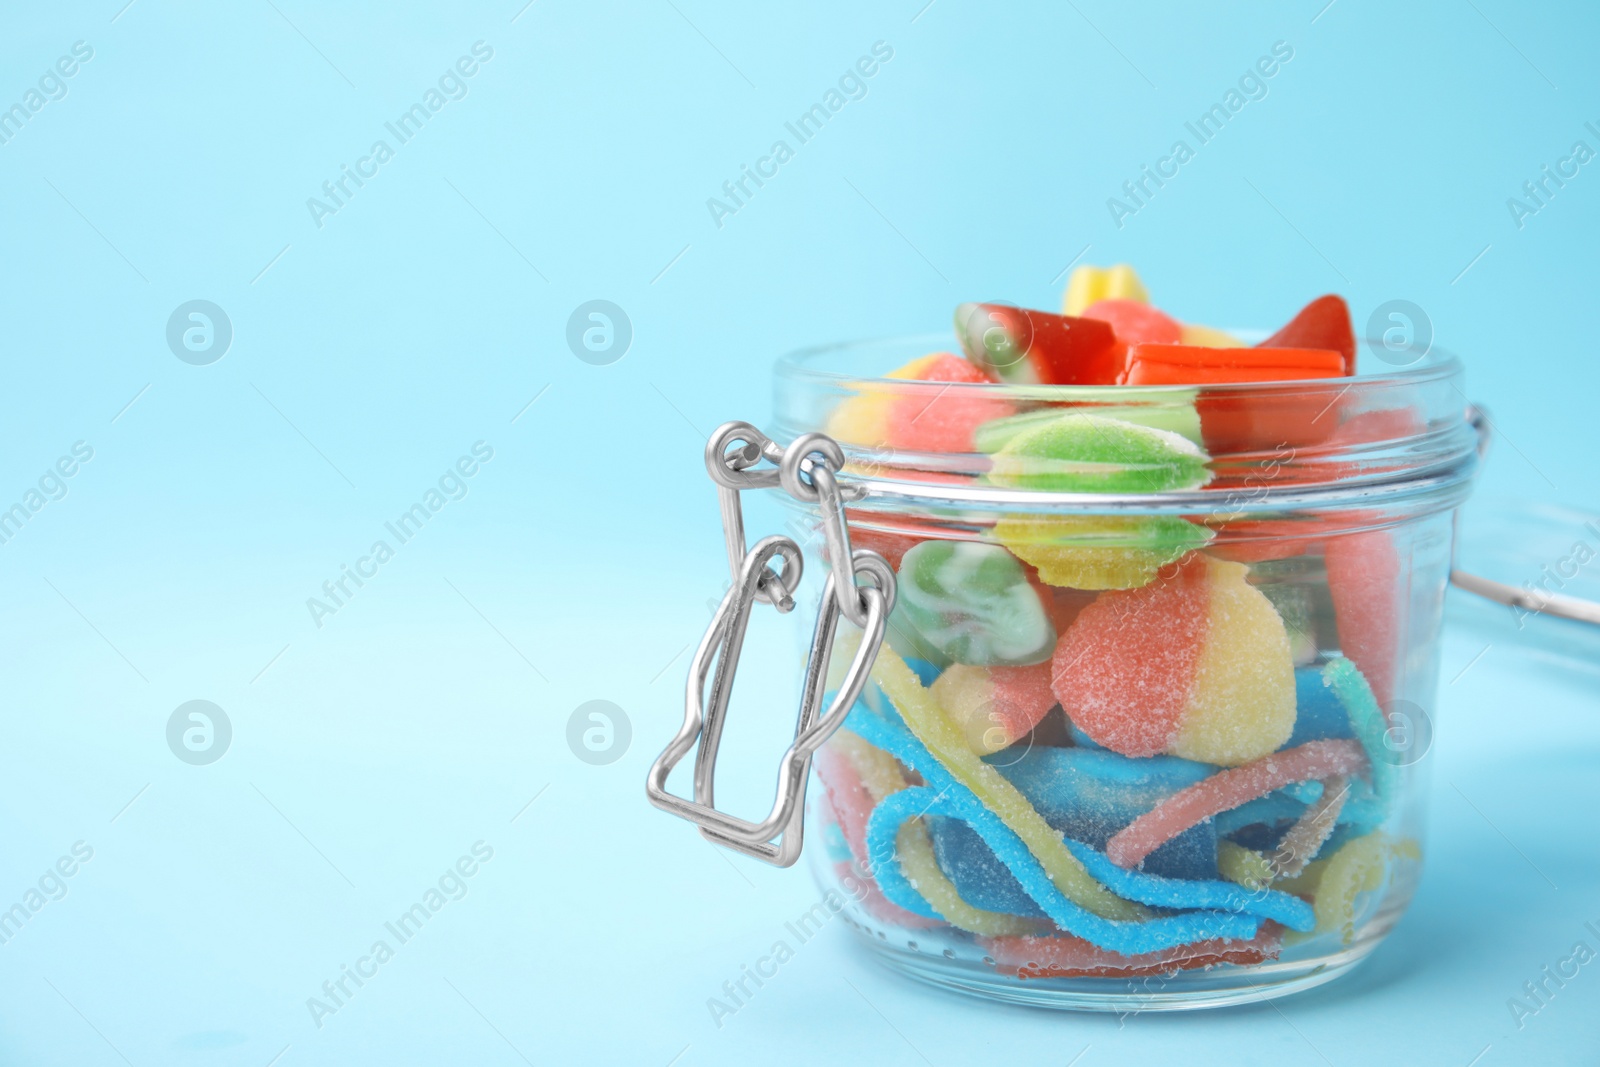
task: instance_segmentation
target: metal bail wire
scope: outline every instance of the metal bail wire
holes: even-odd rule
[[[883,639],[896,594],[896,575],[881,554],[865,549],[851,550],[842,497],[834,476],[844,463],[842,448],[823,434],[807,434],[783,449],[746,422],[728,422],[711,435],[705,454],[707,470],[717,487],[733,580],[690,664],[683,724],[650,769],[645,789],[652,805],[696,824],[709,841],[783,868],[796,862],[802,847],[805,790],[812,756],[839,727],[864,688]],[[799,501],[818,504],[830,568],[808,658],[794,740],[781,759],[773,809],[758,823],[717,810],[714,800],[715,766],[729,700],[753,603],[759,601],[789,612],[803,572],[802,551],[792,539],[774,534],[746,549],[740,493],[747,489],[780,488]],[[864,634],[834,699],[821,711],[835,636],[841,615],[862,629]],[[667,776],[696,743],[693,801],[668,792]],[[776,556],[782,565],[776,572],[769,566]],[[763,459],[775,466],[758,467]]]

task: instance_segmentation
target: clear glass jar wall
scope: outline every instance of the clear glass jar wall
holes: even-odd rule
[[[897,603],[866,693],[816,759],[807,830],[811,863],[861,937],[892,966],[932,983],[1020,1002],[1124,1011],[1197,1007],[1290,992],[1332,979],[1371,952],[1409,904],[1423,857],[1422,799],[1438,669],[1438,628],[1450,565],[1452,512],[1465,495],[1477,460],[1456,364],[1444,359],[1384,377],[1218,389],[953,386],[858,376],[929,350],[915,339],[802,353],[779,367],[779,433],[824,429],[844,443],[852,545],[881,552],[898,572]],[[904,419],[928,420],[927,451],[886,450],[874,427]],[[1043,422],[1058,428],[1051,450],[1006,445]],[[1099,435],[1084,455],[1074,459],[1073,435]],[[826,571],[820,537],[807,570]]]

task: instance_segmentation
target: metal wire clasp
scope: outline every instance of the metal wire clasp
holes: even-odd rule
[[[881,554],[866,549],[851,550],[842,497],[834,476],[845,460],[838,443],[823,434],[807,434],[782,448],[746,422],[728,422],[711,435],[705,454],[707,470],[717,487],[733,580],[694,656],[686,685],[684,723],[650,769],[645,788],[651,804],[697,824],[707,840],[783,868],[792,865],[801,853],[805,784],[812,756],[838,728],[861,693],[882,643],[896,591],[895,573]],[[766,818],[754,823],[717,810],[714,800],[715,765],[732,685],[754,601],[769,603],[782,613],[791,610],[803,570],[802,551],[792,539],[774,534],[746,548],[740,493],[747,489],[780,487],[799,501],[818,504],[830,567],[808,659],[795,735],[781,762],[774,804]],[[832,703],[820,714],[835,634],[841,615],[862,629],[864,635]],[[697,740],[692,801],[666,791],[666,778]],[[776,557],[781,565],[776,573],[770,565]],[[758,467],[764,458],[774,466]]]

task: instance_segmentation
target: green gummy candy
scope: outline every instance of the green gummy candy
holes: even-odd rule
[[[1194,404],[1124,404],[1087,407],[1081,411],[1065,412],[1060,408],[1047,408],[991,420],[982,424],[974,431],[974,442],[977,451],[989,454],[997,452],[1022,433],[1069,415],[1092,415],[1177,434],[1197,445],[1203,445],[1200,417]]]
[[[1019,433],[993,454],[988,480],[995,485],[1055,492],[1096,493],[1146,493],[1199,488],[1210,480],[1207,454],[1193,442],[1178,434],[1097,415],[1064,414]]]
[[[1056,631],[1020,563],[1002,547],[990,544],[928,540],[907,551],[900,566],[896,607],[889,623],[892,646],[941,665],[952,662],[983,666],[1035,664],[1050,658],[1056,643]]]

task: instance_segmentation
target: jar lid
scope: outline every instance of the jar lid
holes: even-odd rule
[[[1510,649],[1538,664],[1600,676],[1600,513],[1540,502],[1511,499],[1485,499],[1465,509],[1458,524],[1456,568],[1449,605],[1450,623],[1478,634],[1492,647]]]

